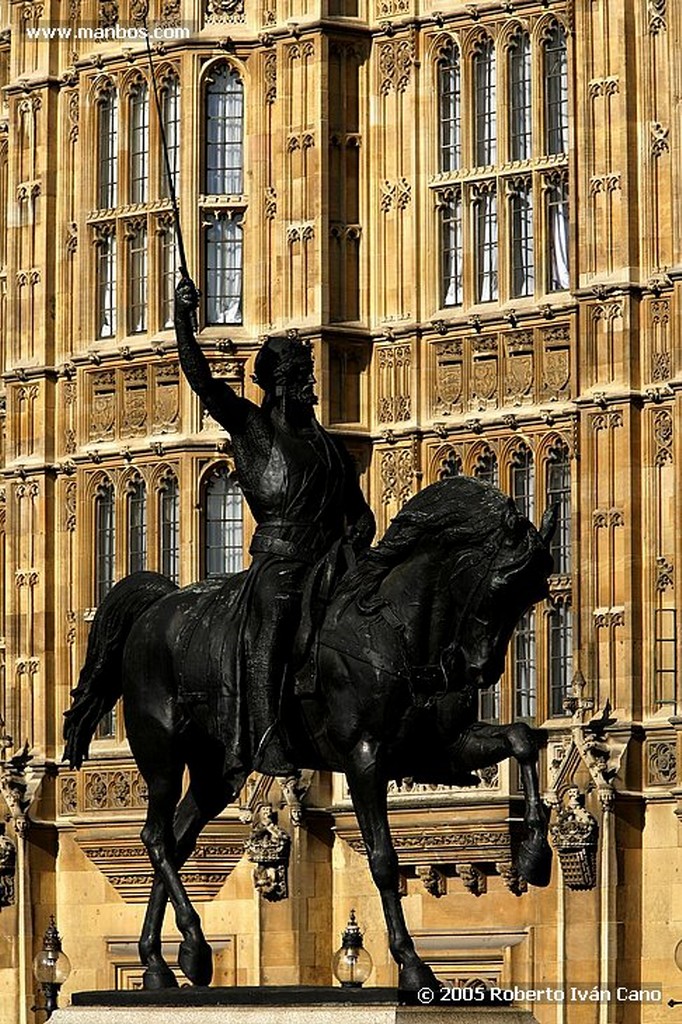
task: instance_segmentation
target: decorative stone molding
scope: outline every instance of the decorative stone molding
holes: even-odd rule
[[[206,14],[205,18],[206,24],[244,23],[245,19],[245,9],[244,0],[207,0],[206,5]]]
[[[660,122],[651,122],[650,126],[651,146],[651,154],[655,159],[670,151],[669,138],[669,128],[665,128]]]
[[[380,474],[382,485],[381,498],[382,504],[387,505],[392,502],[396,502],[402,505],[412,495],[413,473],[413,461],[412,452],[408,449],[401,449],[394,451],[388,451],[381,453]]]
[[[677,779],[677,762],[676,747],[673,741],[652,741],[647,741],[646,748],[647,782],[648,786],[664,786],[671,787],[676,785]]]
[[[85,854],[105,876],[127,903],[147,903],[154,874],[147,853],[137,836],[117,836],[109,838],[89,838],[77,832],[75,841]],[[215,897],[243,854],[243,827],[232,826],[231,832],[226,834],[221,828],[221,835],[204,833],[198,840],[197,848],[180,873],[184,885],[192,900],[209,900]]]
[[[392,92],[403,93],[408,87],[415,58],[414,45],[411,39],[399,39],[380,44],[379,50],[379,60],[380,88],[381,94],[385,96]]]
[[[656,557],[656,590],[661,593],[674,587],[674,568],[673,563],[669,561],[663,556]]]
[[[655,36],[662,32],[667,30],[666,13],[667,0],[648,0],[648,30],[651,35]]]
[[[673,422],[672,417],[669,411],[666,409],[656,413],[653,418],[653,435],[655,447],[655,464],[660,467],[665,465],[672,464],[674,460],[673,455]]]

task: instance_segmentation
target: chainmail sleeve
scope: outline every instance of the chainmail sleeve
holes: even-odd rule
[[[174,321],[180,364],[186,379],[212,417],[230,434],[243,432],[247,427],[251,412],[258,409],[253,403],[237,394],[225,381],[214,378],[207,359],[195,336],[189,315],[177,314]]]

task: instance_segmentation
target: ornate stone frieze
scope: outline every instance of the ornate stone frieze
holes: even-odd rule
[[[64,492],[64,503],[63,507],[64,513],[64,527],[68,533],[72,533],[76,530],[77,491],[77,486],[75,481],[71,480],[65,485]]]
[[[671,359],[671,353],[666,351],[664,352],[656,352],[652,353],[651,364],[651,378],[653,382],[668,381],[672,374]]]
[[[377,412],[379,423],[394,423],[407,421],[412,417],[410,391],[412,360],[412,350],[410,344],[385,346],[379,348],[377,354],[379,394]]]
[[[656,590],[661,593],[674,588],[674,564],[663,556],[656,557],[656,583],[655,581]]]
[[[658,158],[670,151],[669,138],[670,130],[659,122],[651,122],[650,127],[650,145],[652,157]]]
[[[412,830],[397,826],[392,829],[393,842],[401,864],[413,864],[433,863],[438,865],[469,863],[494,863],[511,861],[511,837],[508,824],[504,823],[496,827],[477,829],[455,826],[427,828]],[[365,842],[356,830],[344,836],[355,851],[365,854]]]
[[[677,759],[675,742],[666,740],[649,740],[646,745],[647,784],[651,786],[664,786],[671,787],[677,784]]]
[[[401,93],[405,91],[409,84],[415,57],[414,45],[411,39],[396,39],[381,44],[379,48],[379,60],[380,90],[383,96],[395,91]]]
[[[625,626],[625,612],[623,607],[613,607],[611,608],[597,608],[593,610],[593,622],[596,629],[604,629]]]
[[[153,873],[147,852],[137,836],[117,836],[110,839],[91,839],[77,831],[76,842],[86,855],[105,876],[127,903],[147,903],[153,878]],[[231,833],[219,836],[205,833],[199,838],[196,850],[181,871],[180,876],[191,900],[208,900],[215,897],[243,854],[243,828],[231,826]]]
[[[242,23],[245,21],[245,11],[244,0],[207,0],[206,5],[206,14],[205,19],[207,24]]]
[[[666,14],[667,0],[648,0],[647,6],[648,22],[648,29],[650,34],[655,36],[667,29]]]
[[[408,449],[399,449],[395,451],[386,451],[381,454],[380,475],[382,484],[381,499],[384,506],[396,501],[400,506],[411,496],[413,485],[413,459],[412,452]]]
[[[666,409],[656,413],[653,418],[653,436],[655,448],[655,464],[660,467],[673,463],[673,422],[672,417],[669,411]]]
[[[409,206],[412,196],[412,189],[410,183],[404,176],[396,181],[392,181],[385,179],[381,184],[381,192],[380,207],[383,213],[387,213],[394,209],[403,210]]]

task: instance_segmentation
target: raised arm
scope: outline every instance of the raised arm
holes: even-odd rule
[[[176,288],[174,320],[180,364],[187,380],[212,417],[230,433],[244,431],[250,413],[258,408],[249,401],[241,397],[224,381],[213,377],[208,361],[195,336],[193,322],[193,316],[199,304],[199,297],[196,287],[189,278],[183,278]]]

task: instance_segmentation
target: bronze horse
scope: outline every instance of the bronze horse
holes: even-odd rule
[[[316,628],[316,686],[299,670],[288,681],[282,714],[297,766],[345,773],[367,851],[371,872],[382,898],[391,951],[400,969],[400,987],[406,990],[438,985],[432,971],[417,955],[401,909],[397,860],[389,830],[386,793],[389,780],[408,776],[429,783],[472,785],[472,771],[514,756],[521,767],[527,835],[516,858],[520,874],[531,884],[548,885],[551,857],[537,776],[538,734],[525,724],[493,725],[477,722],[479,690],[499,680],[509,639],[522,613],[547,595],[552,515],[546,513],[539,531],[520,514],[512,501],[490,485],[461,476],[426,487],[400,510],[384,537],[337,585]],[[148,813],[141,835],[156,873],[139,944],[146,989],[177,984],[161,953],[161,928],[168,899],[172,904],[181,936],[179,967],[194,984],[207,985],[212,978],[212,954],[178,873],[205,825],[236,797],[251,768],[245,700],[238,683],[239,636],[233,609],[249,572],[180,589],[157,573],[139,572],[120,581],[101,603],[92,625],[86,659],[65,726],[65,760],[80,768],[99,720],[122,695],[128,740],[149,792]],[[184,768],[189,769],[189,788],[182,794]]]

